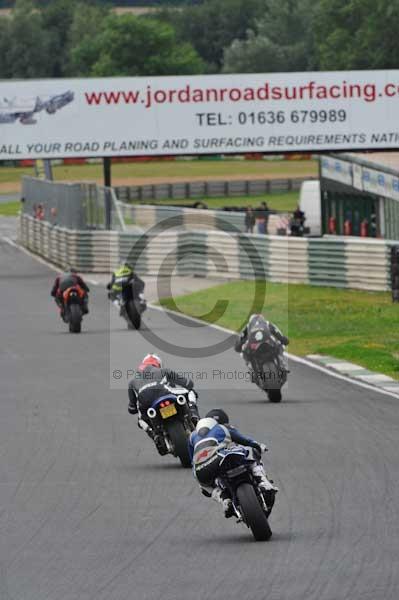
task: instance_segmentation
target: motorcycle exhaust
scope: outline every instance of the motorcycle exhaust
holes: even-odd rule
[[[147,416],[151,419],[152,419],[156,417],[156,410],[154,408],[150,407],[147,411]]]
[[[179,405],[182,406],[186,404],[186,397],[183,395],[178,395],[176,400]]]

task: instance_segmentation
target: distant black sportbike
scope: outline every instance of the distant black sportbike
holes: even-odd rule
[[[242,350],[244,359],[251,369],[252,381],[261,389],[267,393],[268,397],[271,402],[280,402],[282,398],[281,389],[286,382],[288,370],[286,366],[283,353],[285,348],[281,343],[271,332],[269,328],[265,326],[266,327],[249,332],[248,339]]]
[[[126,320],[129,329],[140,329],[141,323],[141,315],[148,307],[140,286],[129,276],[118,278],[118,283],[122,288],[121,292],[110,291],[109,297],[112,301],[120,310],[120,316]]]
[[[254,479],[250,465],[256,460],[253,454],[254,450],[240,445],[231,445],[226,448],[216,450],[220,458],[218,477],[218,483],[221,488],[226,490],[232,500],[234,510],[239,522],[244,522],[251,531],[256,541],[267,541],[273,535],[268,521],[274,502],[275,492],[262,491]]]
[[[193,393],[184,388],[173,388],[173,392],[168,393],[158,398],[152,404],[146,411],[147,417],[150,420],[159,452],[163,454],[171,454],[179,459],[183,467],[188,468],[192,465],[188,447],[188,439],[191,433],[195,428],[196,422],[190,407],[189,394]]]

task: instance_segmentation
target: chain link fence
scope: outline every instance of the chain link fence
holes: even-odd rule
[[[124,231],[126,226],[113,188],[102,187],[94,183],[61,183],[24,176],[22,183],[22,212],[37,219],[62,227],[74,230],[111,230]]]

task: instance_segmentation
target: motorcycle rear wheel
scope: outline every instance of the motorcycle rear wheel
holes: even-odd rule
[[[81,331],[82,311],[81,307],[77,304],[72,304],[69,308],[69,331],[72,333],[80,333]]]
[[[236,492],[240,507],[243,514],[244,521],[251,530],[256,541],[266,541],[270,539],[272,535],[272,532],[265,514],[252,485],[248,483],[243,483],[238,488]]]
[[[271,390],[266,390],[266,392],[271,403],[277,403],[281,402],[282,398],[282,394],[280,389],[269,389]]]
[[[141,316],[138,311],[133,300],[131,300],[127,303],[126,308],[126,310],[128,318],[128,327],[129,329],[133,328],[137,330],[140,329],[141,323]],[[130,320],[130,325],[129,323]]]
[[[182,423],[176,420],[165,422],[165,427],[167,430],[170,439],[173,445],[175,452],[181,463],[184,468],[191,468],[191,460],[188,448],[188,442],[186,432]]]

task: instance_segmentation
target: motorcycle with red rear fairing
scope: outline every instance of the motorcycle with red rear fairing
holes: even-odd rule
[[[61,317],[65,323],[69,324],[69,331],[72,333],[80,333],[83,316],[87,311],[84,310],[84,304],[87,294],[79,285],[73,285],[65,290],[62,294],[63,302],[63,306],[61,310]]]

